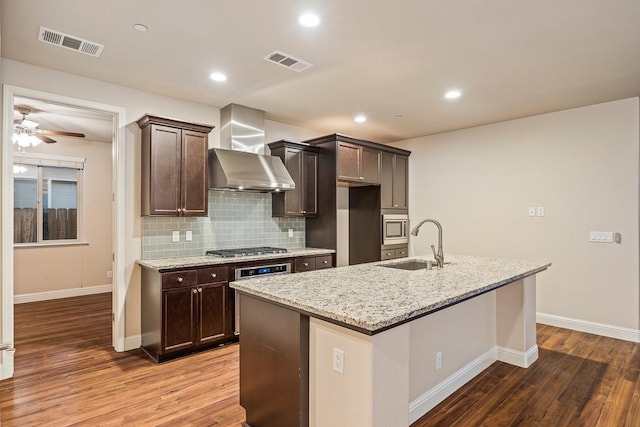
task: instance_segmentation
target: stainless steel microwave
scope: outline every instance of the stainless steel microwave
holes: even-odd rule
[[[409,223],[408,215],[404,214],[386,214],[382,216],[382,235],[383,245],[408,243]]]

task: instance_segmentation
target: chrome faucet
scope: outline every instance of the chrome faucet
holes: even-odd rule
[[[438,268],[443,268],[444,264],[444,257],[442,243],[442,228],[441,224],[437,221],[432,219],[425,219],[415,226],[411,232],[411,236],[417,236],[420,228],[424,223],[429,222],[433,223],[437,227],[438,231],[438,245],[437,254],[434,245],[430,245]]]

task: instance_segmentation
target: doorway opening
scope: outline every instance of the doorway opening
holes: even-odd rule
[[[13,304],[74,296],[112,292],[112,345],[116,351],[124,351],[124,309],[125,285],[124,262],[124,108],[4,85],[3,95],[2,198],[2,342],[13,345],[14,315]],[[1,379],[13,376],[14,351],[0,352]],[[27,128],[30,140],[15,134],[24,133]]]

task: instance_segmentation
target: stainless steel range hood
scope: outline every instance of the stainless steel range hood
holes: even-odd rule
[[[229,104],[221,110],[221,132],[220,136],[222,148],[209,149],[209,188],[219,190],[238,190],[268,192],[283,191],[295,189],[295,184],[280,158],[263,154],[265,138],[264,125],[264,111],[259,110],[235,104]]]

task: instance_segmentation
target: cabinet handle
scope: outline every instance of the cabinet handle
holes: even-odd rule
[[[202,293],[202,288],[198,288],[198,292],[201,293]]]
[[[217,276],[217,274],[215,273],[211,273],[211,277],[215,279]]]
[[[360,180],[364,180],[366,178],[362,177],[357,178]]]
[[[183,278],[182,277],[178,277],[177,281],[178,283],[182,283],[183,282]]]
[[[306,262],[305,262],[302,264],[306,267],[307,267],[310,265]]]
[[[299,212],[303,214],[307,212],[305,210],[301,210],[301,211]]]
[[[324,259],[323,264],[328,264],[328,262],[329,261],[325,260]]]
[[[398,204],[393,204],[393,207],[398,207]]]
[[[198,291],[195,289],[194,289],[191,291],[195,294],[197,294]]]
[[[391,256],[391,253],[388,253],[385,255],[390,256]]]

